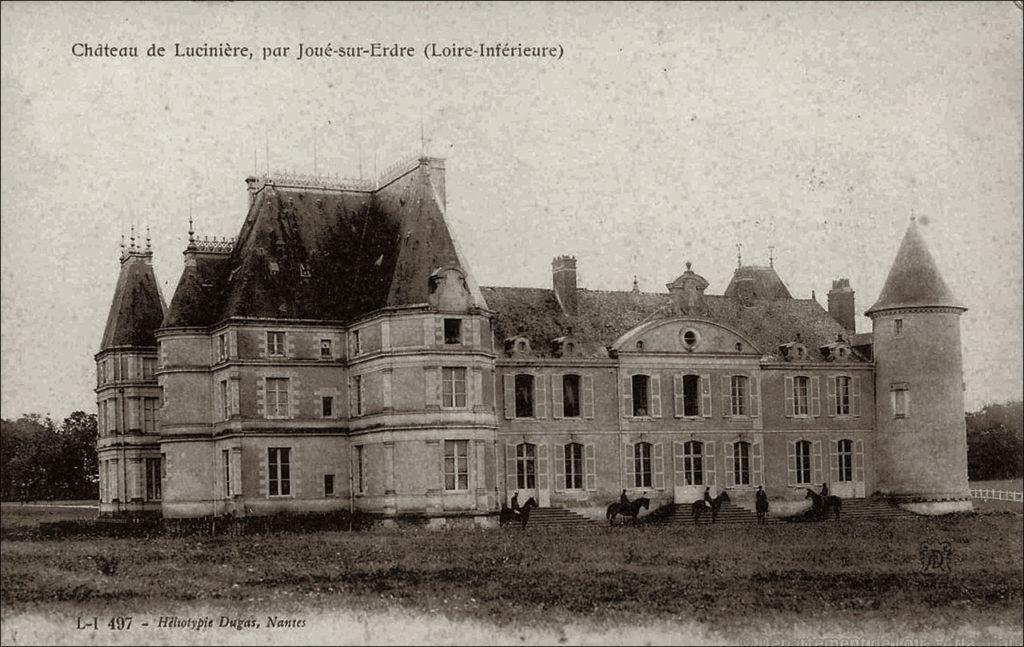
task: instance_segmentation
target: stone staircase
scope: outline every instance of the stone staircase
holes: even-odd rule
[[[902,519],[917,518],[915,514],[880,499],[868,498],[844,498],[841,511],[840,520],[855,520]],[[744,501],[737,504],[756,516],[754,503]],[[797,515],[789,518],[795,520],[802,515]],[[776,522],[787,518],[775,518]],[[772,519],[771,511],[767,518]]]
[[[567,509],[558,507],[550,507],[546,508],[538,508],[531,510],[527,528],[565,528],[586,527],[591,528],[596,527],[596,523],[584,516]]]
[[[716,523],[725,524],[757,524],[757,516],[752,503],[750,508],[730,502],[722,504],[716,519]],[[692,504],[678,504],[673,506],[673,509],[660,520],[660,523],[693,525]],[[698,524],[702,525],[709,524],[711,519],[710,511],[708,509],[701,517]],[[770,514],[765,518],[765,523],[780,523],[779,519],[773,518]]]

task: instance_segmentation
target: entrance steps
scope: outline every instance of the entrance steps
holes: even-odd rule
[[[757,516],[752,504],[750,508],[729,502],[721,505],[715,523],[732,524],[757,524]],[[662,523],[671,524],[684,524],[693,525],[692,504],[676,504],[670,512],[663,517]],[[697,524],[703,525],[711,523],[711,517],[710,510],[705,510]],[[781,522],[778,518],[774,518],[769,514],[764,521],[767,525]]]
[[[587,517],[565,508],[554,507],[536,508],[530,511],[530,516],[527,524],[527,528],[544,528],[595,527],[595,523]]]
[[[842,498],[840,520],[881,519],[902,519],[915,518],[919,516],[881,499],[869,498]],[[753,501],[738,501],[736,505],[756,515]],[[791,518],[798,518],[803,515],[795,515]],[[767,517],[773,517],[770,510]]]

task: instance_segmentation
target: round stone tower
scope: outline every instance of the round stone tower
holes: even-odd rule
[[[967,454],[959,316],[967,309],[955,299],[941,276],[916,224],[912,218],[878,300],[865,314],[872,319],[876,390],[876,445],[877,489],[907,509],[924,514],[941,514],[972,509],[967,478]]]

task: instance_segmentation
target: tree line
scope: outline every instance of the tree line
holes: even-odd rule
[[[95,445],[97,426],[96,415],[76,411],[59,423],[38,414],[28,414],[14,420],[0,419],[0,500],[22,500],[98,499],[98,469]],[[966,415],[969,479],[974,480],[991,480],[1024,477],[1024,418],[1021,400],[1002,404],[990,404]]]

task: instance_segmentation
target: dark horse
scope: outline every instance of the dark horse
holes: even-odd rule
[[[619,502],[615,502],[608,505],[606,512],[606,516],[611,526],[613,524],[616,516],[620,515],[633,518],[633,523],[636,524],[638,517],[641,508],[645,509],[649,509],[650,500],[645,497],[640,497],[626,504]]]
[[[507,504],[503,502],[499,518],[499,525],[504,526],[515,521],[520,521],[522,526],[525,527],[529,518],[531,509],[538,507],[538,505],[533,497],[530,497],[522,507],[517,511],[512,510]]]
[[[767,496],[765,496],[756,500],[756,508],[757,522],[761,524],[765,523],[765,517],[769,509],[769,504]]]
[[[716,497],[711,500],[711,523],[716,523],[717,515],[722,504],[731,501],[726,491],[724,491]],[[701,499],[696,501],[692,505],[692,512],[695,525],[696,524],[706,508],[705,500]]]
[[[829,509],[833,511],[836,522],[840,517],[842,502],[842,498],[832,495],[823,497],[807,487],[805,499],[811,499],[813,512],[816,518],[820,520],[826,517]]]

